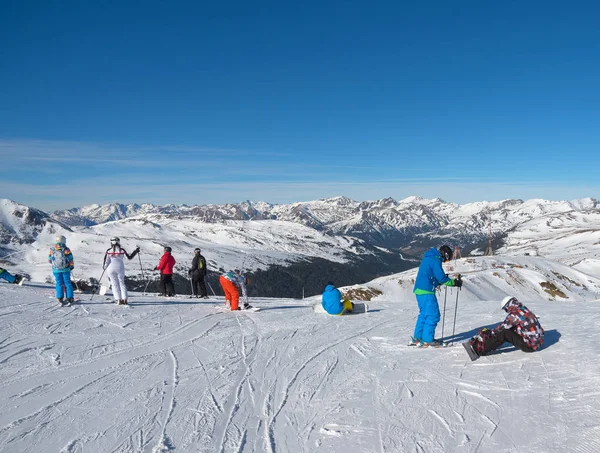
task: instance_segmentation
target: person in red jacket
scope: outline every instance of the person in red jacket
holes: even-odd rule
[[[157,295],[162,296],[173,297],[175,294],[174,286],[172,276],[173,278],[173,269],[176,263],[175,258],[171,255],[172,247],[164,247],[164,253],[154,270],[159,270],[161,274],[160,285],[161,293]]]

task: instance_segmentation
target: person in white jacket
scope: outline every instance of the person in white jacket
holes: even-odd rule
[[[120,305],[122,304],[127,305],[128,303],[128,298],[127,289],[125,283],[125,279],[124,256],[131,260],[140,250],[138,246],[133,252],[134,253],[128,254],[120,245],[120,239],[117,237],[111,237],[111,247],[107,250],[105,254],[103,266],[110,281],[112,288],[114,298],[116,303]]]

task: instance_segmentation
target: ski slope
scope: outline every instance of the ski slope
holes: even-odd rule
[[[179,298],[168,300],[150,295],[130,294],[130,307],[115,306],[105,297],[81,295],[83,301],[69,308],[56,304],[52,285],[27,282],[22,288],[0,282],[0,452],[106,453],[111,452],[330,452],[446,452],[600,452],[600,359],[596,347],[600,342],[600,301],[578,299],[551,301],[541,296],[521,300],[539,316],[546,331],[545,348],[531,355],[510,348],[472,363],[458,342],[467,340],[480,326],[493,324],[503,319],[496,297],[478,299],[465,289],[483,277],[466,273],[464,292],[460,294],[454,347],[424,350],[406,346],[418,312],[410,290],[389,279],[377,283],[384,293],[369,302],[369,314],[337,318],[313,313],[311,306],[317,298],[301,300],[252,298],[251,302],[263,309],[258,313],[223,312],[213,307],[224,300],[216,296],[208,300]],[[451,334],[456,293],[448,291],[445,336]],[[477,293],[485,295],[484,283]]]

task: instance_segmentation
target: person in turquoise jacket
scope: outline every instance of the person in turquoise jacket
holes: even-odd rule
[[[4,279],[10,283],[16,284],[20,284],[23,279],[23,277],[18,274],[14,275],[13,275],[6,270],[7,269],[0,268],[0,279]]]
[[[449,261],[452,257],[452,251],[449,246],[443,245],[439,250],[432,248],[425,253],[419,268],[413,291],[416,296],[419,311],[411,345],[412,343],[422,347],[426,347],[435,345],[434,338],[435,330],[440,319],[440,312],[436,296],[435,291],[439,285],[462,287],[462,281],[460,278],[454,279],[449,278],[444,271],[442,267],[442,262]]]
[[[343,315],[341,314],[352,312],[353,306],[351,302],[347,299],[343,299],[340,291],[334,286],[332,282],[329,282],[326,287],[322,295],[322,306],[327,313],[333,315]]]
[[[74,268],[74,263],[73,256],[70,250],[66,245],[66,238],[61,235],[56,237],[55,244],[49,251],[48,260],[52,266],[52,270],[56,283],[56,298],[62,305],[65,301],[65,292],[66,294],[66,301],[69,305],[74,301],[73,287],[71,281],[71,272]]]

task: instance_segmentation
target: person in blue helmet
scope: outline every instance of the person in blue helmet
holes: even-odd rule
[[[434,337],[436,327],[440,319],[440,312],[438,302],[435,293],[436,289],[441,285],[459,287],[463,286],[460,278],[452,279],[445,273],[442,267],[442,262],[449,261],[452,257],[452,249],[447,245],[442,245],[439,250],[432,248],[426,252],[420,265],[415,283],[413,292],[416,296],[419,312],[411,344],[421,347],[437,346]]]
[[[334,286],[333,282],[329,282],[326,287],[322,295],[322,307],[329,315],[341,315],[352,312],[353,308],[352,302],[347,299],[343,299],[341,292]]]

